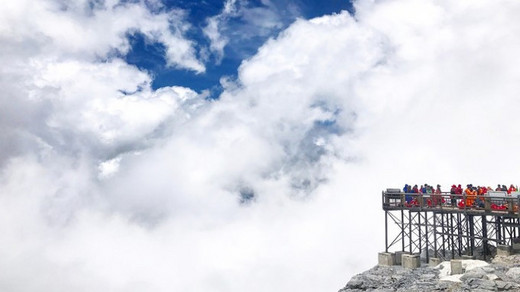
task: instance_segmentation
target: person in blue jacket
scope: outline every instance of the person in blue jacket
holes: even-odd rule
[[[404,189],[403,187],[403,191],[405,194],[405,200],[408,204],[409,203],[412,201],[412,196],[410,194],[412,191],[411,186],[407,184],[406,183]]]

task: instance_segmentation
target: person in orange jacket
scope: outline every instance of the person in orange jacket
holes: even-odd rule
[[[484,203],[485,201],[484,196],[487,191],[486,187],[477,186],[477,198],[475,202],[475,204],[477,207],[484,208],[485,204]]]
[[[477,193],[473,188],[471,184],[469,184],[465,190],[466,200],[466,206],[473,206],[475,200],[477,196]]]

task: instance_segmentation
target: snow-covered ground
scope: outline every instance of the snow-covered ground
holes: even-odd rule
[[[461,274],[451,275],[451,265],[450,261],[445,261],[441,263],[435,268],[439,268],[439,273],[440,271],[439,277],[441,281],[461,282],[460,277],[465,274]],[[481,260],[462,260],[462,265],[463,269],[467,272],[476,268],[480,267],[489,266],[489,263],[486,262]]]

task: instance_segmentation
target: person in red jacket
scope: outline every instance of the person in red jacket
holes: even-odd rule
[[[456,191],[457,196],[458,194],[458,198],[460,201],[464,201],[462,200],[463,198],[463,190],[461,186],[461,184],[458,184]]]
[[[515,192],[517,191],[515,187],[513,187],[515,186],[511,184],[507,192],[509,194],[513,193],[511,192]]]

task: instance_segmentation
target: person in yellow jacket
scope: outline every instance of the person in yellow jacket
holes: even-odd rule
[[[472,185],[470,183],[465,190],[466,200],[466,206],[470,207],[471,205],[472,207],[477,196],[477,191],[473,189]]]

